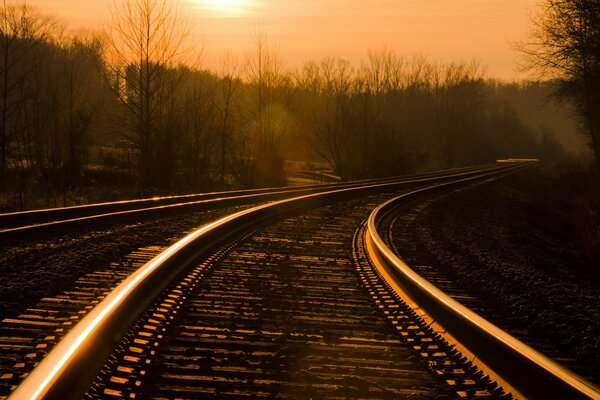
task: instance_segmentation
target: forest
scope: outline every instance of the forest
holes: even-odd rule
[[[575,124],[554,122],[569,118],[568,106],[550,98],[552,82],[503,82],[486,77],[485,68],[476,61],[436,62],[423,55],[406,56],[388,48],[370,51],[358,66],[334,56],[307,62],[300,68],[288,68],[265,30],[259,27],[250,39],[247,57],[223,56],[219,68],[205,69],[180,16],[166,1],[130,1],[128,6],[114,10],[113,24],[104,32],[73,32],[53,17],[21,2],[0,6],[0,210],[7,211],[208,190],[285,185],[290,174],[298,170],[329,169],[342,180],[398,175],[488,162],[507,157],[539,158],[551,166],[569,158],[562,138],[575,134]],[[523,104],[535,104],[533,113]]]

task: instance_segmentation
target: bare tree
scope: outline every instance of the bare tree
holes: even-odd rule
[[[352,101],[354,80],[354,70],[347,60],[326,57],[320,62],[307,65],[303,71],[303,77],[299,80],[309,85],[310,93],[317,101],[313,102],[309,116],[314,136],[314,147],[320,156],[327,160],[342,179],[346,180],[353,177],[356,166],[355,152],[357,144],[351,134],[350,125],[352,109],[351,105]]]
[[[57,110],[56,114],[57,126],[64,151],[63,159],[61,163],[66,185],[70,184],[80,172],[84,162],[85,146],[94,117],[101,107],[104,96],[104,83],[102,79],[104,70],[104,66],[102,42],[98,36],[80,34],[67,41],[63,46],[60,53],[61,59],[59,63],[60,70],[57,74],[55,82],[55,89],[53,95]]]
[[[32,76],[41,60],[31,56],[40,45],[58,35],[61,30],[61,26],[54,18],[44,15],[37,9],[29,6],[24,2],[16,2],[3,0],[0,9],[0,175],[4,174],[12,146],[12,142],[18,138],[16,136],[19,130],[18,121],[22,121],[22,113],[24,109],[24,103],[27,99],[22,97],[30,92],[24,86],[31,85],[29,81],[33,82]],[[32,62],[35,58],[37,62]]]
[[[220,170],[219,177],[221,184],[225,183],[228,153],[232,162],[233,160],[233,140],[232,136],[233,132],[236,128],[236,118],[239,118],[239,100],[241,86],[240,67],[239,62],[232,56],[228,54],[224,58],[221,70],[219,74],[220,84],[220,90],[218,94],[217,106],[219,110],[221,123],[220,130]]]
[[[139,169],[142,185],[148,187],[153,185],[153,174],[155,170],[155,143],[161,123],[164,98],[165,88],[173,83],[172,78],[178,78],[178,74],[170,74],[166,72],[182,62],[187,49],[185,43],[188,33],[185,22],[179,13],[176,3],[168,0],[124,0],[113,5],[113,20],[110,38],[110,64],[116,78],[112,79],[113,88],[127,109],[131,118],[130,130],[132,134],[129,138],[139,152]]]
[[[517,46],[524,53],[528,67],[540,72],[542,76],[556,79],[559,85],[557,95],[572,100],[576,111],[588,133],[591,147],[595,155],[596,161],[600,166],[600,0],[547,0],[542,9],[533,22],[534,27],[528,40]]]
[[[215,77],[205,72],[197,71],[187,71],[180,87],[175,93],[171,93],[172,98],[177,92],[183,92],[183,109],[179,111],[174,110],[173,126],[182,125],[182,146],[181,151],[185,168],[192,172],[193,180],[198,183],[210,181],[210,172],[215,162],[216,132],[219,128],[218,113],[215,102],[215,93],[218,89]]]
[[[284,170],[282,150],[282,140],[287,132],[285,122],[280,119],[281,115],[286,111],[281,108],[281,92],[283,81],[283,72],[281,60],[278,53],[269,42],[266,32],[261,29],[256,33],[254,40],[255,50],[248,58],[246,74],[251,87],[249,99],[250,114],[255,126],[255,145],[253,154],[254,162],[254,184],[261,186],[277,184],[282,184],[284,179]]]
[[[356,81],[357,88],[356,101],[357,117],[355,127],[360,145],[357,157],[361,170],[370,175],[379,175],[390,173],[389,165],[385,165],[387,160],[393,160],[394,165],[401,165],[401,161],[391,154],[401,145],[397,141],[397,127],[389,123],[388,111],[394,113],[392,106],[395,94],[400,91],[403,72],[403,60],[392,50],[385,48],[378,52],[369,51],[367,62],[361,66]]]
[[[460,62],[437,66],[434,76],[433,99],[434,103],[434,115],[436,123],[435,133],[438,151],[448,167],[453,167],[470,162],[468,158],[471,151],[466,149],[466,145],[471,143],[478,133],[474,131],[480,126],[476,121],[483,113],[483,105],[485,101],[485,94],[483,82],[483,71],[478,62]]]

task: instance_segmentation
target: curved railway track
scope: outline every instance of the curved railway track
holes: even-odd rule
[[[136,221],[145,218],[177,214],[188,211],[209,210],[226,207],[271,201],[330,190],[356,187],[373,183],[392,182],[403,182],[407,184],[415,184],[463,174],[468,175],[490,166],[476,166],[402,177],[342,183],[244,190],[196,194],[94,204],[78,206],[0,214],[0,244],[34,239],[39,237],[56,236],[65,232],[116,223]]]
[[[451,290],[452,298],[403,262],[392,248],[391,228],[398,216],[398,210],[407,207],[422,197],[429,196],[439,191],[441,187],[430,189],[421,189],[392,199],[376,208],[369,218],[366,238],[369,255],[376,266],[378,272],[384,280],[391,283],[395,292],[414,309],[419,310],[423,318],[451,343],[460,348],[462,353],[473,358],[482,370],[492,375],[514,394],[521,398],[548,399],[600,399],[600,389],[492,324],[463,304],[478,304],[443,278],[434,283]],[[435,281],[438,276],[425,269],[424,273]],[[443,185],[448,189],[460,182],[454,182]]]
[[[536,237],[524,221],[505,214],[491,222],[488,218],[503,208],[513,211],[517,201],[498,200],[495,195],[502,196],[516,186],[514,182],[532,182],[540,171],[530,171],[522,176],[484,186],[479,182],[454,192],[406,203],[390,214],[380,227],[381,239],[413,270],[451,297],[510,333],[523,342],[598,385],[598,363],[581,356],[576,346],[567,347],[560,339],[560,334],[568,335],[574,343],[594,343],[599,338],[594,332],[598,293],[591,287],[587,292],[574,285],[569,286],[561,292],[554,290],[554,285],[565,285],[570,281],[543,268],[549,261],[566,267],[582,263],[573,253],[560,259],[564,247],[559,239],[543,251],[530,246],[523,252],[531,258],[514,261],[513,268],[503,260],[520,253],[510,246],[520,239]],[[556,226],[553,219],[540,218],[541,212],[524,212],[521,208],[520,218],[534,217],[534,225]],[[521,296],[518,309],[510,308],[511,295]],[[540,324],[545,327],[537,331],[524,329],[527,323]],[[447,216],[456,216],[452,223],[437,223],[437,218]],[[516,229],[502,237],[493,233],[504,230],[508,225]],[[482,212],[477,217],[467,216],[470,206]],[[494,193],[494,198],[482,199],[481,193]],[[443,250],[452,256],[444,258],[438,256]],[[477,195],[479,202],[465,201]],[[434,244],[425,239],[437,235]],[[448,199],[462,199],[450,205]],[[557,248],[556,254],[543,257]],[[587,354],[595,355],[594,349]],[[544,282],[537,287],[531,285]],[[475,234],[469,237],[469,230]]]
[[[196,231],[144,265],[114,275],[105,287],[94,287],[94,277],[83,278],[79,285],[89,285],[87,294],[79,287],[71,293],[82,307],[73,315],[51,327],[63,332],[76,325],[60,342],[55,334],[40,338],[46,330],[41,322],[38,336],[42,350],[57,345],[43,358],[21,362],[1,377],[13,388],[24,377],[10,398],[78,398],[84,393],[87,398],[125,397],[132,398],[311,398],[485,397],[508,398],[507,394],[433,329],[424,317],[410,308],[394,289],[394,282],[383,280],[377,266],[370,263],[364,235],[356,233],[356,226],[368,216],[368,211],[395,193],[403,193],[415,183],[426,188],[410,192],[412,197],[447,189],[475,180],[490,179],[520,170],[520,164],[422,179],[395,181],[337,189],[274,202],[230,215]],[[122,281],[114,291],[107,289]]]

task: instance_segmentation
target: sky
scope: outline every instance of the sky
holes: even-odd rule
[[[404,56],[422,55],[433,61],[445,62],[478,60],[485,67],[487,77],[511,80],[527,78],[528,74],[518,69],[519,55],[514,49],[514,43],[524,39],[539,0],[179,0],[179,7],[191,27],[191,37],[197,47],[203,49],[203,63],[210,68],[218,66],[226,52],[242,58],[251,51],[254,35],[260,28],[268,34],[269,42],[277,47],[285,65],[290,68],[300,67],[305,61],[321,59],[326,56],[342,57],[356,64],[367,57],[368,52],[389,48]],[[110,6],[127,0],[28,0],[28,3],[58,17],[72,28],[99,29],[110,22]]]

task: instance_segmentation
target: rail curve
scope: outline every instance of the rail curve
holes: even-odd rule
[[[81,206],[0,214],[0,228],[0,244],[33,239],[38,237],[55,236],[72,230],[113,223],[134,221],[147,217],[183,212],[191,210],[209,209],[268,201],[274,201],[304,194],[318,193],[323,191],[357,187],[376,183],[391,182],[410,184],[417,184],[439,180],[445,178],[449,179],[476,174],[486,169],[499,168],[493,164],[468,167],[400,177],[332,184],[258,189],[197,194],[159,198],[94,204]]]
[[[525,398],[546,399],[552,398],[563,399],[600,399],[600,388],[548,358],[494,325],[443,292],[418,274],[400,259],[386,244],[380,235],[380,226],[385,218],[393,214],[397,208],[412,202],[421,197],[454,187],[472,179],[461,180],[413,191],[394,198],[381,205],[372,212],[367,222],[366,239],[369,256],[382,276],[413,308],[422,310],[439,328],[440,332],[449,335],[450,341],[465,348],[488,369]]]
[[[281,192],[287,193],[313,189],[320,190],[337,187],[341,188],[359,184],[365,184],[382,181],[380,178],[348,182],[341,182],[321,184],[264,188],[213,192],[167,196],[160,196],[149,198],[97,203],[63,207],[4,213],[0,213],[0,229],[4,230],[26,226],[93,216],[169,205],[236,197],[270,194]],[[431,176],[439,176],[445,173],[450,174],[480,169],[482,165],[432,172],[388,178],[388,180],[424,178]]]

